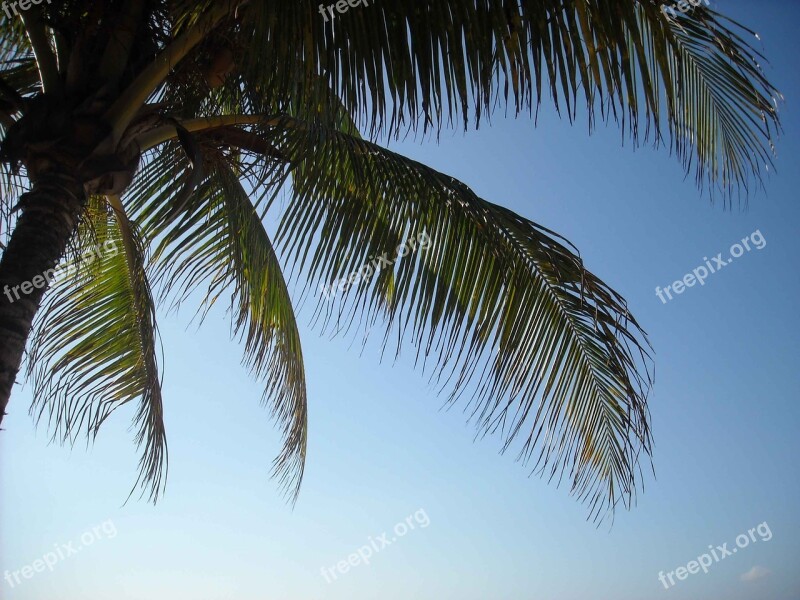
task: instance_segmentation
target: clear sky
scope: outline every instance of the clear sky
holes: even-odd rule
[[[536,129],[529,120],[497,117],[477,133],[446,132],[439,145],[407,141],[392,148],[465,181],[478,193],[566,236],[579,247],[590,269],[625,295],[656,349],[656,382],[651,401],[656,477],[650,476],[634,510],[619,512],[612,529],[585,522],[587,508],[499,453],[497,438],[473,442],[473,431],[458,408],[448,412],[413,366],[413,353],[380,364],[374,339],[363,352],[349,339],[328,340],[309,327],[310,306],[300,312],[310,403],[310,436],[304,485],[296,508],[288,507],[267,475],[280,438],[259,402],[261,388],[247,378],[223,312],[212,313],[201,330],[190,324],[191,310],[160,318],[166,360],[164,385],[170,464],[166,495],[156,506],[135,499],[123,505],[137,472],[138,455],[129,430],[131,411],[118,411],[92,448],[48,445],[45,429],[35,432],[27,412],[31,389],[16,388],[0,441],[2,456],[0,572],[19,570],[50,553],[51,567],[13,586],[0,581],[0,598],[23,600],[95,600],[360,599],[697,600],[800,600],[800,481],[798,463],[800,320],[798,316],[800,242],[798,72],[800,7],[795,0],[719,1],[715,7],[758,30],[771,64],[765,69],[786,97],[777,171],[744,210],[727,211],[703,198],[665,149],[621,147],[618,128],[609,125],[588,138],[584,121],[572,127],[545,106]],[[758,229],[766,242],[664,305],[655,294],[656,285],[663,288]],[[736,547],[736,537],[765,523],[745,547],[665,590],[657,576],[687,564],[715,546]],[[380,548],[364,563],[327,578],[321,573],[366,545]],[[393,527],[407,518],[414,528],[399,536]]]

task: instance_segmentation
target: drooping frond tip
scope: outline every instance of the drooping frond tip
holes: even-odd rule
[[[138,405],[134,419],[135,441],[142,449],[139,476],[131,493],[138,488],[154,502],[159,496],[166,480],[167,450],[157,353],[158,346],[154,304],[145,270],[145,251],[141,238],[124,213],[112,211],[103,198],[96,197],[91,200],[76,236],[77,253],[62,264],[53,274],[54,284],[37,320],[28,363],[28,372],[34,383],[32,411],[38,422],[46,413],[53,440],[74,443],[79,433],[85,432],[90,440],[95,438],[101,425],[118,408],[135,400]]]
[[[780,130],[777,103],[782,97],[761,71],[764,59],[755,48],[755,33],[701,4],[696,8],[672,17],[670,0],[615,1],[595,0],[522,0],[510,3],[441,2],[408,4],[405,0],[386,0],[327,24],[311,6],[300,3],[273,8],[269,3],[250,3],[242,8],[242,26],[260,52],[241,52],[241,76],[246,85],[265,90],[265,97],[253,100],[255,110],[266,112],[305,98],[296,115],[310,121],[318,109],[340,102],[372,139],[379,134],[400,135],[404,129],[437,130],[454,123],[477,125],[502,106],[511,106],[516,114],[535,114],[548,95],[557,112],[572,121],[583,109],[591,128],[597,119],[616,122],[634,143],[651,139],[656,145],[667,139],[688,173],[693,167],[698,185],[730,195],[737,190],[746,192],[753,177],[758,182],[771,166],[775,137]],[[265,73],[263,63],[285,65],[295,76],[286,76],[282,69]],[[274,42],[286,38],[294,40],[291,46]]]
[[[198,312],[201,321],[220,296],[229,294],[233,333],[244,345],[244,363],[254,378],[264,384],[263,402],[269,407],[283,434],[283,448],[273,463],[273,473],[291,500],[296,501],[303,475],[307,437],[307,400],[301,343],[291,300],[278,259],[257,210],[230,163],[231,159],[211,147],[226,141],[215,135],[202,153],[206,163],[206,174],[196,193],[184,194],[183,160],[177,146],[162,147],[145,168],[143,176],[131,189],[131,210],[151,238],[160,240],[153,254],[154,280],[162,299],[172,299],[176,306],[186,301],[193,292],[200,292],[201,308]],[[277,171],[273,182],[262,180],[264,189],[278,189],[286,176]]]
[[[646,402],[651,379],[649,343],[623,299],[584,267],[582,260],[554,233],[476,195],[465,185],[425,166],[357,138],[295,121],[284,133],[287,150],[299,161],[293,175],[294,195],[277,238],[290,263],[304,267],[313,289],[347,280],[351,285],[336,287],[330,297],[319,299],[324,326],[346,331],[357,318],[373,324],[381,315],[386,321],[385,345],[391,339],[414,345],[423,370],[432,362],[432,377],[453,403],[461,402],[482,435],[499,434],[504,450],[520,441],[518,458],[549,478],[570,479],[572,492],[590,505],[593,517],[600,517],[620,501],[630,506],[639,480],[639,457],[650,455],[651,443]],[[383,268],[366,268],[377,256]],[[426,245],[412,245],[424,233]]]

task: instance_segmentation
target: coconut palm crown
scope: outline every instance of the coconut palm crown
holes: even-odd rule
[[[308,410],[302,351],[289,282],[302,298],[315,296],[320,327],[344,331],[361,322],[383,333],[384,350],[411,346],[449,403],[462,405],[481,434],[495,434],[530,470],[567,485],[597,519],[634,503],[652,447],[647,398],[653,379],[648,339],[621,296],[586,269],[578,251],[559,235],[475,194],[466,184],[383,147],[398,136],[436,134],[449,127],[478,128],[497,108],[528,116],[547,103],[572,122],[580,110],[590,122],[616,122],[632,144],[651,143],[669,148],[702,188],[730,202],[760,182],[772,159],[779,93],[762,73],[754,33],[702,4],[672,17],[657,0],[378,0],[341,9],[305,0],[60,0],[36,3],[5,2],[0,27],[0,207],[4,241],[0,272],[0,415],[4,415],[20,368],[33,382],[32,414],[61,442],[94,435],[117,407],[136,402],[135,426],[142,455],[136,488],[155,501],[163,491],[167,458],[155,303],[192,304],[202,317],[218,301],[230,307],[233,330],[243,345],[245,366],[264,386],[264,397],[285,438],[273,471],[291,499],[297,496],[306,456]],[[363,268],[423,235],[427,250],[400,255],[390,268]],[[347,280],[328,301],[316,291],[335,280]],[[77,263],[69,277],[51,282],[54,266]],[[270,210],[280,219],[272,236],[263,223]]]

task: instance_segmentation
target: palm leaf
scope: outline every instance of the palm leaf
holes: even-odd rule
[[[222,158],[209,150],[208,177],[189,201],[180,215],[174,215],[171,209],[179,188],[175,185],[166,185],[157,190],[152,188],[153,183],[170,181],[169,174],[180,168],[180,158],[167,152],[149,165],[149,175],[143,180],[150,188],[134,188],[130,203],[150,237],[160,239],[154,256],[156,275],[164,297],[172,297],[177,306],[183,303],[195,289],[208,286],[203,301],[203,317],[222,294],[230,293],[235,334],[245,341],[244,361],[253,376],[265,383],[263,402],[269,405],[283,432],[284,446],[273,466],[273,472],[292,499],[296,498],[302,478],[306,448],[307,422],[307,402],[301,345],[291,301],[278,261],[260,218],[238,178]]]
[[[592,516],[601,517],[621,499],[628,506],[635,494],[640,453],[651,453],[646,397],[650,382],[647,339],[620,296],[590,272],[568,244],[552,232],[497,205],[481,199],[461,182],[368,142],[288,118],[274,128],[286,142],[281,148],[298,164],[293,173],[294,194],[281,225],[278,241],[290,264],[299,264],[314,285],[323,285],[361,271],[358,283],[319,305],[324,314],[323,327],[347,328],[358,317],[372,324],[382,315],[386,323],[385,347],[392,331],[396,332],[397,354],[405,341],[413,344],[424,369],[433,361],[432,375],[454,404],[468,392],[464,405],[482,435],[499,432],[504,450],[520,439],[517,458],[551,479],[568,477],[572,493],[588,502]],[[397,240],[418,239],[423,232],[430,240],[430,249],[405,252],[397,248]],[[392,267],[363,269],[382,254],[393,261]]]
[[[139,401],[133,426],[137,427],[136,443],[143,447],[138,484],[154,501],[162,489],[167,461],[167,450],[157,356],[157,334],[153,301],[144,269],[145,250],[138,232],[122,211],[110,210],[104,199],[93,197],[77,235],[77,251],[82,254],[94,248],[91,259],[71,263],[74,267],[52,287],[38,316],[28,362],[28,373],[34,384],[34,400],[31,410],[39,420],[45,415],[54,440],[73,442],[82,429],[93,439],[102,423],[118,408],[132,401]]]
[[[760,179],[778,128],[777,100],[781,95],[765,78],[760,67],[761,56],[745,38],[754,35],[749,30],[702,6],[675,23],[660,12],[661,2],[581,0],[517,0],[506,2],[419,2],[411,6],[405,0],[383,0],[326,23],[312,4],[249,3],[240,8],[241,19],[230,29],[249,42],[237,58],[246,90],[260,89],[264,99],[243,104],[240,109],[251,113],[284,110],[298,97],[316,98],[311,104],[323,108],[340,101],[361,129],[398,136],[404,129],[436,129],[460,121],[465,128],[491,114],[499,102],[513,106],[516,113],[534,113],[548,94],[558,112],[573,120],[582,102],[590,125],[598,118],[617,121],[635,143],[651,138],[657,144],[666,136],[687,170],[695,163],[698,184],[720,185],[726,192],[745,186],[750,175]],[[337,101],[329,99],[327,88],[334,90]],[[290,38],[291,44],[275,43]],[[319,76],[329,85],[320,86]]]

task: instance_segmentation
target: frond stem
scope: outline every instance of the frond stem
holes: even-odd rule
[[[106,112],[105,119],[112,127],[112,140],[114,147],[118,143],[127,127],[146,100],[168,75],[171,69],[195,46],[206,37],[211,30],[239,4],[233,1],[223,1],[204,15],[187,31],[179,36],[156,57],[138,76]]]
[[[234,114],[192,119],[181,121],[180,125],[190,132],[201,132],[227,126],[246,125],[275,125],[288,118],[283,115],[246,115]],[[155,128],[134,138],[142,152],[150,149],[177,136],[177,131],[175,125],[166,125]]]
[[[48,39],[47,31],[38,11],[30,10],[19,12],[25,26],[26,32],[32,46],[40,75],[43,93],[56,93],[60,90],[61,84],[56,57]]]

